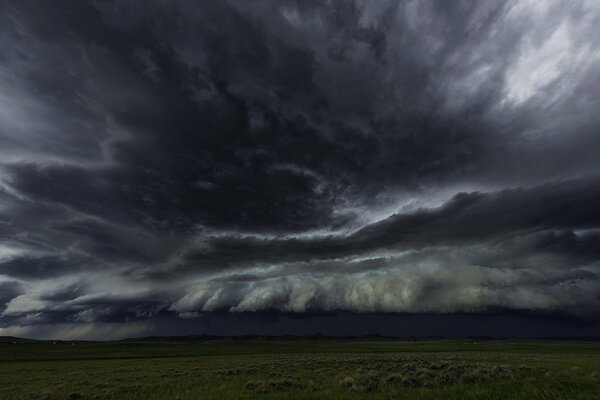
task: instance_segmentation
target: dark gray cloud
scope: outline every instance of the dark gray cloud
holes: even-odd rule
[[[600,223],[600,210],[595,206],[600,200],[600,181],[595,178],[549,184],[530,188],[506,189],[492,193],[459,193],[440,207],[432,209],[420,209],[410,213],[393,215],[382,221],[374,223],[350,233],[288,238],[259,236],[246,236],[237,234],[221,235],[206,235],[198,250],[192,248],[185,254],[186,266],[202,266],[206,268],[232,265],[246,265],[256,263],[275,263],[324,259],[333,259],[383,250],[414,250],[434,246],[455,246],[511,240],[516,235],[521,243],[527,237],[546,232],[535,244],[536,248],[573,253],[572,257],[587,256],[593,260],[596,255],[597,234],[575,235],[572,230],[596,229]]]
[[[392,2],[288,1],[146,2],[143,7],[132,1],[8,1],[0,12],[0,283],[0,332],[60,332],[59,325],[83,338],[99,324],[119,332],[154,332],[163,320],[203,318],[206,313],[383,313],[518,313],[591,318],[600,308],[600,178],[598,117],[600,48],[596,41],[600,7],[585,1]]]

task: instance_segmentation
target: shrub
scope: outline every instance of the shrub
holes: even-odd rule
[[[368,391],[372,391],[376,390],[378,386],[380,381],[380,377],[378,371],[372,370],[365,372],[364,378],[365,384],[365,389]]]
[[[348,389],[354,388],[356,384],[354,378],[350,377],[345,377],[340,381],[340,385]]]
[[[84,396],[78,393],[70,393],[66,395],[65,400],[83,400],[84,398]]]
[[[314,382],[314,381],[311,380],[306,387],[306,390],[312,392],[317,391],[318,389],[318,388]]]
[[[27,398],[30,400],[50,400],[52,397],[53,396],[49,393],[43,393],[41,394],[31,395]]]
[[[419,382],[418,383],[417,379],[412,376],[404,376],[401,381],[402,386],[407,387],[413,387],[418,386]]]
[[[401,375],[393,374],[391,375],[390,375],[385,379],[385,383],[389,385],[400,385],[402,382],[403,377]]]
[[[263,387],[264,386],[264,382],[262,381],[249,381],[244,385],[244,389],[247,390],[257,390]]]
[[[100,389],[107,388],[111,385],[104,383],[98,383],[94,385],[94,388],[98,388]]]
[[[280,379],[276,380],[269,381],[269,385],[271,389],[278,390],[287,390],[296,387],[300,387],[301,385],[296,381],[292,379],[285,377]]]

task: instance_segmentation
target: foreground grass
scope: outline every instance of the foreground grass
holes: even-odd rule
[[[76,400],[85,399],[181,399],[318,399],[600,399],[600,343],[588,342],[438,340],[432,341],[372,340],[349,341],[324,339],[256,340],[215,340],[200,342],[126,342],[59,344],[43,342],[14,343],[0,340],[0,399]]]

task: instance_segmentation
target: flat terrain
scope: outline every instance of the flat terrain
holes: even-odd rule
[[[263,339],[184,341],[168,341],[59,343],[26,341],[12,338],[0,338],[0,400],[21,399],[144,399],[271,399],[600,399],[600,342],[564,341],[532,341],[422,340],[414,341],[383,339],[340,340],[328,339]]]

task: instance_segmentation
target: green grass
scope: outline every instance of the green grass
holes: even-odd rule
[[[91,342],[74,344],[0,339],[0,400],[23,399],[145,399],[289,399],[600,399],[600,343],[588,342],[513,340],[491,341],[456,340],[431,340],[409,341],[385,339],[363,340],[304,339],[272,340],[263,339],[153,342]]]

